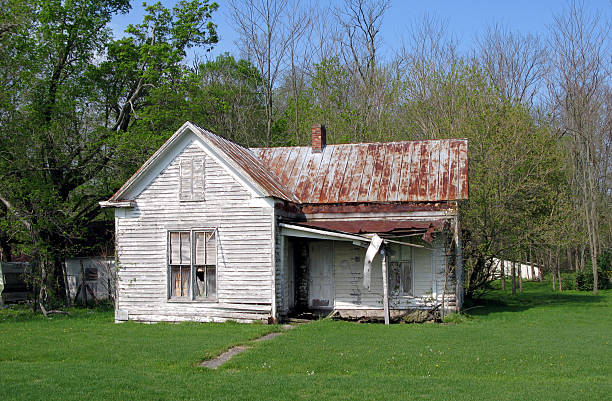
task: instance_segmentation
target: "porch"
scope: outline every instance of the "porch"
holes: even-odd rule
[[[415,309],[426,309],[437,303],[444,302],[446,308],[455,308],[455,281],[447,260],[446,233],[442,232],[430,243],[412,238],[410,243],[403,237],[385,236],[387,254],[386,267],[387,275],[383,274],[383,258],[378,252],[371,265],[371,285],[369,289],[363,287],[364,260],[372,235],[351,234],[290,224],[281,224],[280,237],[280,265],[277,271],[276,284],[278,316],[282,318],[307,312],[317,315],[326,315],[334,310],[344,317],[384,317],[386,309],[392,315]],[[385,308],[385,297],[389,303]]]

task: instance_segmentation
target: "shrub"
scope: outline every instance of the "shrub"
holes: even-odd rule
[[[444,324],[445,323],[453,323],[455,324],[464,322],[468,320],[468,315],[457,313],[450,313],[446,315],[445,315],[443,319]]]
[[[576,288],[576,277],[575,279],[576,273],[571,272],[567,272],[565,273],[561,273],[562,285],[563,290],[575,290]]]
[[[612,255],[612,251],[607,250],[598,255],[598,289],[605,289],[610,288],[611,267]],[[593,291],[593,274],[591,261],[589,260],[584,271],[576,273],[575,282],[575,286],[577,290],[586,291]]]

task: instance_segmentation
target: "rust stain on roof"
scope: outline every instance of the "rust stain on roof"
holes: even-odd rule
[[[468,180],[467,139],[448,139],[438,140],[326,145],[321,153],[313,153],[311,147],[246,148],[191,123],[187,123],[172,136],[108,201],[122,201],[127,190],[153,162],[187,127],[222,154],[224,159],[251,179],[266,195],[296,204],[334,204],[432,202],[468,199]]]
[[[314,204],[367,202],[429,202],[468,199],[467,139],[443,139],[420,141],[327,145],[321,153],[313,153],[310,147],[291,147],[257,148],[251,149],[260,162],[270,170],[272,176],[277,177],[276,186],[295,195],[301,203]]]

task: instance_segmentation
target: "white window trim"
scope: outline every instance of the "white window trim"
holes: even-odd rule
[[[219,231],[217,227],[197,227],[199,228],[185,229],[178,228],[176,229],[167,229],[166,236],[166,264],[167,286],[167,302],[172,303],[218,303],[219,271]],[[196,278],[194,272],[194,258],[195,248],[192,246],[195,232],[214,232],[215,236],[215,248],[216,246],[215,259],[215,297],[195,297],[194,286],[196,283]],[[172,283],[170,257],[170,234],[175,232],[186,232],[190,233],[191,248],[190,267],[190,282],[189,295],[186,297],[172,297]]]

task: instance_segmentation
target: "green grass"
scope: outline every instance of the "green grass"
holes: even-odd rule
[[[215,371],[197,367],[198,361],[278,328],[273,326],[229,324],[112,324],[112,312],[72,311],[70,317],[56,316],[49,320],[29,314],[5,311],[0,313],[0,382],[3,399],[58,399],[93,400],[194,399],[311,400],[341,399],[540,400],[609,400],[612,392],[612,290],[603,291],[597,296],[577,292],[551,293],[547,284],[526,283],[524,293],[514,297],[497,290],[469,312],[472,317],[457,324],[392,325],[364,324],[330,321],[320,321],[298,327],[270,341],[251,344],[251,348]]]

